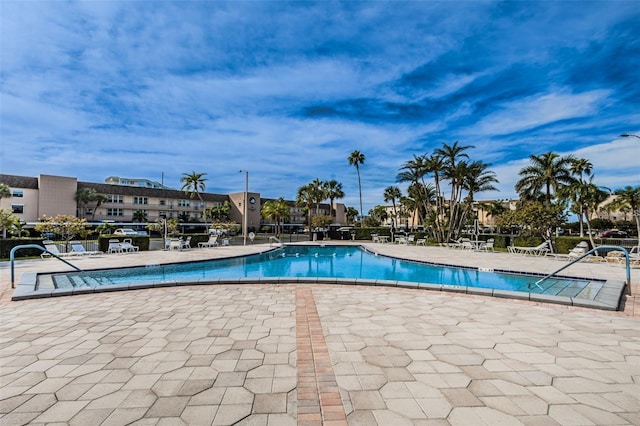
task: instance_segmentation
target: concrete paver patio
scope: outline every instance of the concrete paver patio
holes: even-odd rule
[[[253,424],[258,425],[316,424],[385,425],[420,424],[480,425],[509,424],[640,424],[640,319],[632,312],[608,312],[468,295],[397,288],[298,284],[256,285],[234,285],[173,287],[12,302],[5,296],[0,307],[0,423],[4,425],[34,424],[105,425]],[[426,247],[379,246],[378,251],[411,258],[448,259],[448,263],[508,264],[537,272],[556,267],[554,261],[500,254],[470,253],[459,259],[450,250]],[[85,268],[229,256],[258,250],[254,247],[236,247],[175,253],[141,253],[80,260]],[[621,279],[621,268],[608,265],[577,265],[581,274]],[[63,268],[50,260],[19,262],[17,273]],[[9,285],[6,265],[1,266],[3,289]],[[634,298],[629,298],[627,306],[635,307]]]

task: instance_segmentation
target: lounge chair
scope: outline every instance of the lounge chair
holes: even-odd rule
[[[421,238],[416,240],[416,245],[425,245],[426,247],[427,243],[427,239],[425,238]]]
[[[132,244],[132,239],[128,238],[126,240],[125,238],[121,244],[121,247],[123,252],[135,252],[139,251],[139,246],[136,246]]]
[[[460,247],[462,250],[474,250],[474,247],[470,239],[465,239],[462,239]]]
[[[180,250],[185,250],[190,249],[192,248],[190,242],[191,244],[191,236],[190,236],[185,240],[183,241],[181,240]]]
[[[589,248],[589,244],[585,241],[581,241],[581,242],[577,244],[574,248],[570,250],[568,254],[553,254],[554,257],[562,259],[571,260],[579,258],[587,252]]]
[[[537,246],[533,247],[529,247],[509,246],[508,249],[509,252],[515,254],[531,255],[536,256],[542,256],[546,254],[549,250],[549,241],[547,240]]]
[[[108,254],[115,253],[123,253],[123,250],[121,242],[117,239],[110,239],[108,243],[108,248],[107,252]]]
[[[494,238],[490,238],[485,242],[480,244],[478,248],[478,250],[483,250],[487,252],[489,251],[494,252],[494,244],[495,240]]]
[[[171,251],[175,250],[178,251],[181,249],[181,245],[182,245],[181,239],[177,239],[173,238],[175,239],[171,239],[169,243],[169,250]]]
[[[51,253],[59,257],[67,257],[71,255],[71,253],[66,253],[60,252],[57,246],[53,241],[49,240],[44,240],[43,242],[44,248],[50,253],[44,252],[41,254],[41,258],[51,257]]]
[[[214,247],[218,245],[217,238],[218,240],[218,236],[216,235],[210,235],[209,238],[210,239],[206,242],[199,242],[198,245],[199,248],[212,247]]]
[[[104,254],[103,253],[102,251],[87,251],[84,247],[81,242],[77,241],[71,241],[70,243],[72,250],[71,255],[80,256],[92,256],[100,254]]]

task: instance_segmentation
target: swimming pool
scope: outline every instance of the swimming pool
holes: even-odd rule
[[[546,280],[538,287],[531,284],[543,275],[488,272],[475,268],[464,268],[411,261],[376,255],[359,246],[295,246],[282,247],[265,253],[240,257],[187,263],[94,271],[79,273],[51,274],[52,285],[60,293],[78,293],[90,291],[104,291],[174,285],[253,282],[272,283],[318,282],[339,284],[348,283],[420,288],[451,291],[591,306],[599,303],[598,296],[607,295],[606,281],[581,278],[557,278]]]

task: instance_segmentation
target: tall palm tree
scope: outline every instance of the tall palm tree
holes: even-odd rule
[[[204,177],[207,173],[196,173],[194,170],[191,174],[183,173],[179,181],[183,183],[181,189],[188,195],[192,200],[196,195],[202,203],[202,198],[200,193],[205,191],[206,187],[205,183],[208,179]]]
[[[309,234],[310,240],[312,236],[312,228],[311,224],[312,212],[312,206],[315,201],[313,188],[310,183],[299,188],[296,197],[296,201],[299,206],[304,206],[307,210],[308,220]]]
[[[147,221],[148,217],[147,213],[145,211],[141,210],[137,210],[133,212],[132,219],[133,222],[137,222],[142,223]]]
[[[580,236],[584,237],[584,220],[583,216],[584,208],[581,197],[579,197],[581,187],[583,187],[585,183],[583,176],[588,177],[591,175],[593,168],[593,164],[586,159],[582,158],[576,158],[571,162],[570,170],[573,175],[577,177],[576,184],[578,185],[569,184],[568,187],[575,186],[567,195],[574,201],[578,215],[580,232]]]
[[[319,204],[327,198],[325,189],[324,182],[317,178],[309,184],[312,194],[314,202],[316,206],[316,210],[315,214],[319,216]]]
[[[281,220],[287,220],[290,215],[290,208],[282,196],[280,199],[267,201],[262,207],[261,213],[263,217],[273,220],[275,223],[275,229],[276,237],[280,236],[280,224]]]
[[[333,178],[332,180],[324,182],[324,189],[326,196],[330,201],[330,214],[332,218],[335,218],[334,211],[334,200],[344,198],[345,195],[343,189],[342,184]]]
[[[393,206],[394,218],[397,223],[398,220],[398,214],[396,205],[396,201],[400,200],[402,196],[402,193],[399,187],[395,186],[388,186],[384,191],[383,197],[385,202],[391,202]]]
[[[434,150],[434,155],[441,158],[444,166],[443,173],[443,177],[450,181],[451,191],[451,197],[449,203],[449,217],[448,238],[451,238],[455,221],[455,218],[458,213],[458,204],[460,200],[461,190],[461,185],[463,177],[467,168],[466,164],[460,165],[461,159],[468,159],[469,155],[464,151],[475,147],[472,145],[460,146],[457,140],[451,145],[443,144],[442,148]]]
[[[354,150],[348,158],[348,163],[356,168],[358,177],[359,190],[360,210],[360,214],[363,215],[362,197],[361,182],[360,171],[359,166],[364,164],[365,159],[365,155],[357,150]]]
[[[468,215],[471,211],[473,204],[475,194],[485,191],[496,191],[497,189],[493,184],[499,182],[494,172],[487,169],[489,165],[479,161],[473,161],[468,167],[468,169],[462,178],[461,187],[468,192],[464,200],[464,208],[457,225],[456,233],[459,233],[466,222]]]
[[[515,188],[522,199],[535,199],[542,193],[544,197],[545,205],[550,206],[553,192],[554,196],[561,188],[572,183],[574,180],[571,173],[571,168],[574,161],[574,157],[570,155],[564,157],[552,152],[548,152],[538,156],[534,155],[530,156],[531,165],[524,167],[519,173],[520,179],[516,183]]]

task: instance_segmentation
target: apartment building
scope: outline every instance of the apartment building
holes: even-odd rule
[[[63,214],[86,218],[90,222],[110,221],[124,223],[133,222],[134,214],[142,212],[150,223],[162,218],[171,218],[194,221],[204,221],[204,211],[208,208],[221,206],[228,201],[230,205],[230,219],[239,224],[243,223],[245,193],[220,194],[204,193],[191,197],[183,191],[163,188],[154,188],[135,185],[83,182],[74,177],[43,175],[32,177],[0,174],[0,183],[5,183],[10,189],[12,197],[0,199],[0,208],[11,210],[18,217],[28,223],[34,223],[44,216],[53,216]],[[270,199],[262,199],[260,193],[248,192],[247,223],[249,229],[257,229],[265,223],[261,216],[261,205]],[[97,193],[104,196],[105,201],[99,204],[78,205],[76,194],[83,189],[93,189]],[[291,207],[290,223],[303,224],[307,221],[303,208],[297,207],[294,201],[287,201]],[[334,207],[338,223],[345,223],[345,208],[343,204],[336,203]],[[320,214],[329,214],[329,204],[320,204]]]

